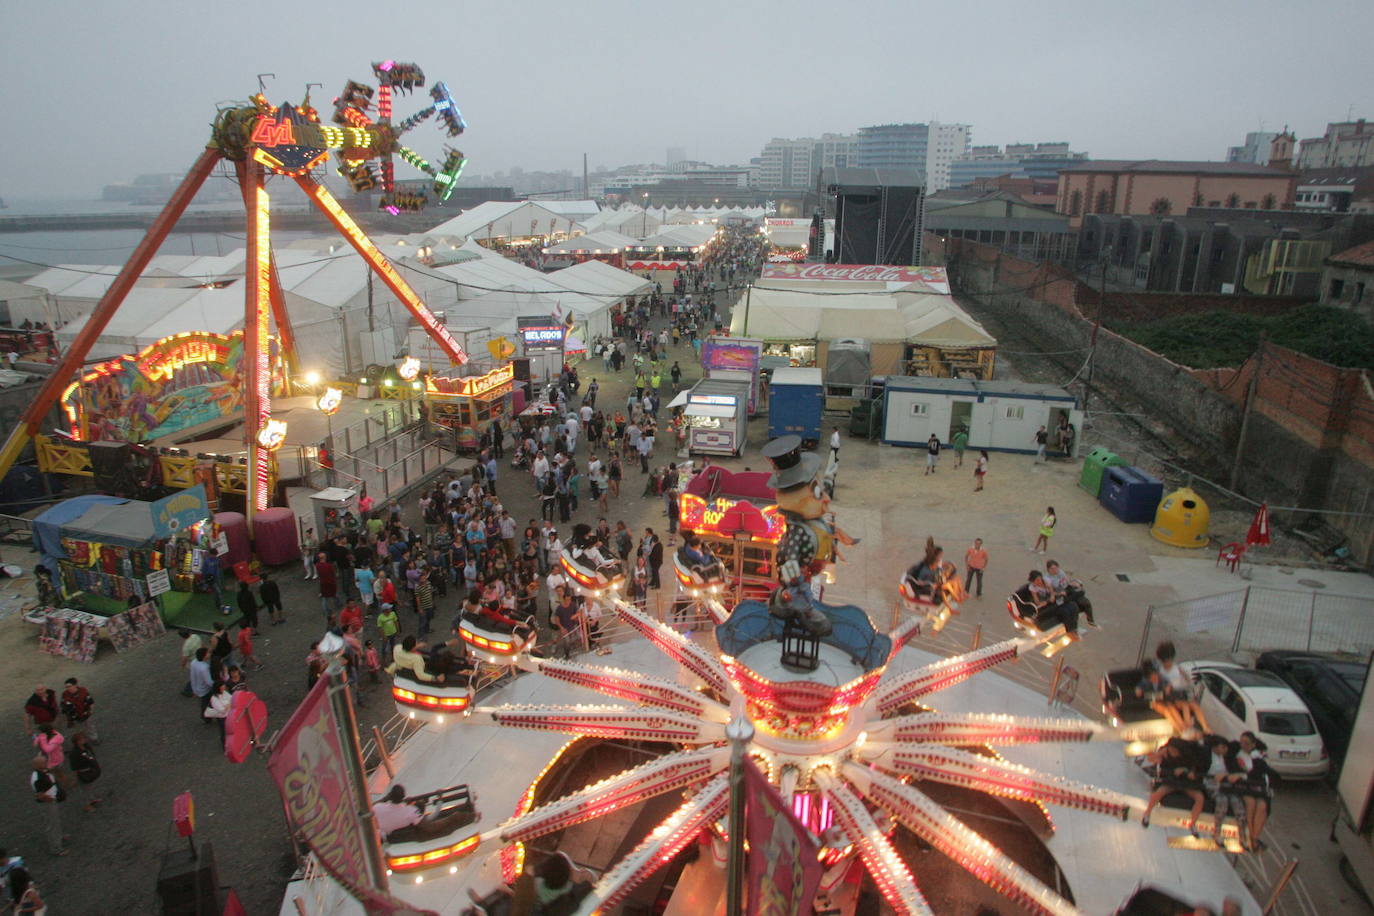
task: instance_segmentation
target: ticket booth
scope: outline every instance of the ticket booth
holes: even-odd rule
[[[688,453],[737,456],[743,453],[747,438],[748,408],[750,393],[750,383],[742,380],[708,378],[697,383],[689,392],[682,412],[687,429]]]

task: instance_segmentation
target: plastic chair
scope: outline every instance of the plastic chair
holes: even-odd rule
[[[261,581],[259,576],[253,573],[249,561],[240,561],[232,565],[232,569],[236,578],[239,582],[251,585]]]
[[[1223,560],[1227,563],[1229,571],[1236,572],[1240,561],[1245,551],[1245,546],[1236,542],[1233,542],[1223,546],[1219,552],[1216,564],[1218,567]]]

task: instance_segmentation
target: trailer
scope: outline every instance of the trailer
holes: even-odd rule
[[[744,380],[708,378],[702,380],[688,391],[683,415],[687,430],[687,445],[689,454],[703,454],[733,456],[742,454],[747,439],[748,407],[751,383]]]
[[[770,439],[791,434],[799,435],[807,447],[812,447],[820,441],[824,399],[823,371],[818,368],[786,368],[774,369],[769,386],[769,421],[768,432]]]

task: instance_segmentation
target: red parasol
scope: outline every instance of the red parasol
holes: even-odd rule
[[[1267,546],[1271,544],[1271,530],[1267,503],[1261,503],[1247,533],[1245,542],[1247,547],[1260,546]]]

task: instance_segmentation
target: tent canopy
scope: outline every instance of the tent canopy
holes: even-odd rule
[[[562,241],[544,249],[545,254],[604,253],[615,253],[640,244],[636,239],[612,230],[602,230]]]
[[[809,295],[798,289],[753,288],[748,308],[735,308],[731,328],[731,335],[776,340],[832,340],[850,337],[859,332],[870,342],[903,342],[950,349],[995,347],[997,341],[949,297],[931,294],[838,292],[830,295]],[[814,283],[818,293],[824,284]]]
[[[546,278],[550,283],[578,293],[602,297],[620,297],[644,294],[652,290],[652,282],[634,273],[622,270],[599,260],[589,260],[548,274]]]
[[[705,245],[716,235],[717,229],[715,225],[684,225],[667,227],[640,242],[635,243],[636,247],[645,248],[699,248]]]
[[[569,234],[579,227],[577,214],[587,208],[579,202],[555,201],[544,202],[526,201],[505,202],[487,201],[429,230],[430,235],[466,238],[519,238],[563,232]],[[594,202],[588,215],[597,212]],[[567,203],[580,206],[566,207]]]

